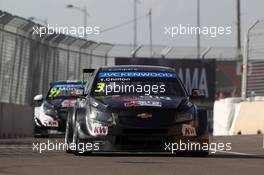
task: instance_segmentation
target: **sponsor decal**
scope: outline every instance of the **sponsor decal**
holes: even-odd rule
[[[127,81],[131,81],[131,79],[129,78],[100,78],[100,81],[103,82],[118,82],[118,81],[122,82]]]
[[[122,67],[118,67],[120,68],[111,68],[107,70],[109,71],[138,71],[138,68]]]
[[[126,107],[136,107],[141,105],[136,101],[130,101],[132,102],[128,102],[123,105]]]
[[[193,126],[185,124],[183,124],[182,127],[182,132],[183,136],[196,136],[197,134],[196,135],[196,130]]]
[[[80,84],[57,84],[55,85],[51,88],[60,89],[70,89],[81,88],[84,86]]]
[[[151,96],[145,96],[148,98],[153,99],[157,99],[160,100],[158,99],[163,100],[171,100],[171,97],[167,96],[157,96],[149,95]]]
[[[121,100],[127,100],[129,101],[137,99],[145,99],[143,100],[148,99],[164,100],[171,100],[171,97],[167,96],[156,96],[152,95],[146,96],[132,96],[134,95],[126,96],[114,95],[113,94],[112,99]]]
[[[58,121],[44,121],[43,124],[47,127],[58,127]]]
[[[143,119],[151,118],[152,116],[152,114],[148,113],[141,113],[136,116]]]
[[[101,135],[104,136],[108,134],[108,127],[106,126],[94,126],[93,131],[93,133],[97,135]]]
[[[104,92],[105,84],[106,83],[97,83],[96,89],[94,91],[97,93],[102,92],[100,91]]]
[[[97,107],[99,104],[97,102],[93,101],[91,103],[92,106]]]
[[[76,96],[84,94],[83,93],[83,89],[73,89],[73,91],[72,89],[70,93],[71,95],[72,96]]]
[[[49,94],[48,97],[54,97],[58,96],[61,92],[61,90],[53,89],[52,89]]]
[[[132,96],[126,96],[114,95],[113,94],[112,99],[119,100],[128,100],[139,99],[140,97],[141,96],[136,96],[130,95]]]
[[[104,78],[113,77],[111,78],[118,77],[154,77],[158,78],[156,77],[163,78],[176,78],[176,74],[175,73],[157,72],[100,72],[99,74],[99,78]]]
[[[132,107],[143,106],[156,107],[160,107],[162,106],[161,102],[157,101],[129,101],[131,102],[124,103],[125,107]]]
[[[76,104],[76,100],[64,100],[62,103],[62,107],[71,107],[75,105]]]

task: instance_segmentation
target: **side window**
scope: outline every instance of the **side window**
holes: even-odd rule
[[[84,88],[84,93],[87,94],[88,92],[90,81],[88,80],[85,85]]]
[[[92,89],[93,83],[94,85],[95,78],[97,74],[98,70],[97,70],[88,78],[85,88],[85,94],[89,94],[91,89]]]

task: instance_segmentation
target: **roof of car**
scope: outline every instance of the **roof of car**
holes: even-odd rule
[[[140,65],[119,65],[117,66],[113,66],[101,67],[101,70],[106,71],[132,71],[130,70],[139,71],[175,71],[175,69],[169,67],[159,66]]]
[[[82,80],[61,80],[59,81],[55,81],[50,83],[50,85],[57,84],[69,84],[73,83],[78,84],[78,83],[82,84]],[[86,82],[87,81],[83,82],[86,83]]]

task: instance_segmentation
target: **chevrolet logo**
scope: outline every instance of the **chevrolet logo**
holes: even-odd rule
[[[142,114],[138,114],[137,117],[144,119],[151,118],[152,116],[152,114],[146,113],[140,113]]]

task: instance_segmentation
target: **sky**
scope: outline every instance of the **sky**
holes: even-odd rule
[[[87,10],[90,15],[87,20],[89,26],[99,26],[101,30],[108,28],[133,19],[133,0],[0,0],[0,9],[21,17],[28,18],[32,16],[42,19],[47,19],[48,23],[52,25],[67,26],[83,26],[83,14],[77,10],[66,8],[66,4],[73,4],[80,7],[86,6]],[[164,34],[164,26],[170,26],[187,25],[196,26],[196,4],[197,0],[140,0],[137,6],[138,16],[147,14],[150,8],[152,9],[153,37],[153,44],[157,45],[180,46],[196,46],[196,36],[190,35],[179,36],[172,38]],[[200,0],[201,4],[201,26],[221,26],[225,27],[232,26],[232,34],[212,38],[205,35],[201,35],[201,46],[208,47],[214,47],[218,46],[229,47],[236,47],[236,5],[235,0]],[[241,0],[241,20],[242,30],[241,34],[243,39],[246,31],[257,19],[264,19],[264,0]],[[99,42],[105,42],[119,44],[133,44],[133,23],[124,27],[91,36],[89,39]],[[144,18],[138,21],[138,44],[149,44],[149,23],[148,18]]]

